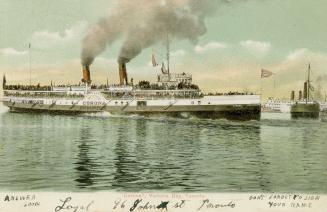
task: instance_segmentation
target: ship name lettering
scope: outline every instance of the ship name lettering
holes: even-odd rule
[[[100,106],[104,104],[101,102],[94,102],[86,101],[88,102],[83,102],[83,105],[90,106]]]

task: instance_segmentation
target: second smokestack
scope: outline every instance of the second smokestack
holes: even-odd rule
[[[294,101],[295,99],[295,91],[292,91],[291,94],[291,100]]]
[[[306,81],[304,84],[303,97],[304,100],[308,98],[308,84]]]
[[[84,83],[91,84],[91,82],[90,69],[88,65],[83,65],[83,75],[82,82]]]
[[[126,63],[122,62],[120,62],[119,65],[119,71],[120,85],[128,85],[128,79],[127,74]]]

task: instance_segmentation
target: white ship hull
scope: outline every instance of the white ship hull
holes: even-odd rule
[[[161,113],[176,116],[183,114],[194,115],[201,117],[208,118],[246,119],[260,119],[260,96],[256,95],[241,95],[219,96],[205,96],[201,98],[183,99],[172,98],[150,99],[137,98],[127,99],[106,99],[99,93],[96,92],[87,94],[84,99],[72,98],[68,99],[62,98],[37,98],[8,96],[4,97],[4,105],[8,106],[12,112],[48,112],[71,113],[99,112],[106,111],[112,113],[126,114],[135,113],[149,115]]]

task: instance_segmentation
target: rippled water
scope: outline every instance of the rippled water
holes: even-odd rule
[[[196,191],[207,192],[234,192],[267,191],[292,192],[297,191],[327,193],[327,123],[316,120],[291,120],[288,114],[263,114],[262,121],[232,122],[224,120],[176,119],[161,117],[152,118],[132,117],[115,117],[105,113],[80,116],[65,116],[38,114],[28,114],[8,113],[4,107],[0,106],[0,190],[82,191],[106,190],[115,191],[155,191],[186,192]]]

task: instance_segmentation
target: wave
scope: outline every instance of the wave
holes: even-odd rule
[[[138,115],[134,114],[130,115],[126,114],[113,114],[109,112],[103,111],[105,112],[99,112],[87,113],[83,113],[82,116],[84,117],[88,117],[105,118],[143,118],[143,116]]]
[[[291,120],[291,114],[289,113],[274,113],[264,112],[262,113],[261,114],[261,120]]]

